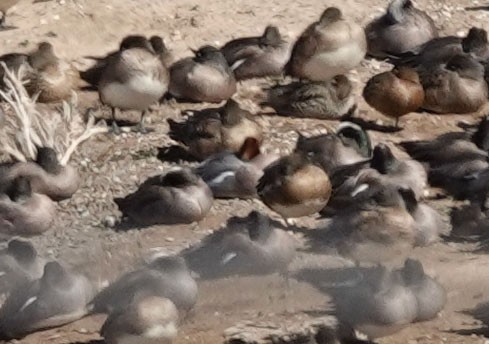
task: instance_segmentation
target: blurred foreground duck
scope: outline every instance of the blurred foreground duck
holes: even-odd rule
[[[286,67],[286,72],[294,77],[316,81],[323,81],[328,80],[337,75],[341,75],[356,67],[363,59],[367,50],[367,45],[365,33],[363,28],[353,20],[346,19],[338,8],[334,7],[329,7],[322,14],[319,20],[308,27],[297,40],[292,50],[291,57]]]
[[[226,227],[208,236],[199,245],[186,250],[182,253],[192,270],[199,274],[201,278],[208,278],[228,276],[238,274],[268,274],[276,272],[286,274],[289,265],[295,257],[297,244],[295,240],[285,229],[281,224],[254,210],[246,217],[234,217],[227,221]]]
[[[168,224],[191,223],[203,219],[209,211],[213,202],[213,197],[212,192],[203,180],[188,168],[175,168],[164,174],[158,175],[148,178],[134,193],[130,194],[124,198],[117,198],[114,200],[122,213],[137,224],[147,226],[158,224]]]
[[[177,122],[171,119],[167,119],[170,127],[170,137],[174,140],[182,143],[187,146],[190,154],[201,160],[207,159],[212,155],[223,151],[238,152],[243,146],[246,139],[253,139],[261,143],[263,134],[262,128],[249,112],[241,108],[239,104],[231,98],[225,105],[219,108],[212,108],[201,110],[190,117],[184,122]]]
[[[374,183],[366,186],[361,185],[351,196],[353,205],[338,212],[324,231],[318,232],[318,236],[322,241],[335,248],[340,255],[357,263],[379,263],[396,259],[405,259],[412,250],[415,244],[418,232],[417,225],[410,213],[411,206],[409,202],[415,202],[414,193],[410,190],[400,189],[394,186],[390,186],[379,183]]]
[[[416,111],[423,105],[425,96],[423,88],[421,84],[419,76],[416,70],[406,67],[398,67],[390,71],[375,75],[368,81],[363,91],[363,96],[369,105],[384,115],[391,118],[395,119],[395,126],[398,127],[399,118],[407,114]]]
[[[264,169],[279,158],[279,154],[267,153],[261,153],[257,139],[249,138],[245,140],[241,149],[237,154],[227,151],[212,155],[196,168],[196,172],[205,181],[212,191],[215,198],[248,198],[257,196],[256,189],[259,180],[263,174]]]
[[[337,167],[361,162],[370,158],[372,153],[372,144],[368,133],[359,126],[350,122],[341,122],[334,133],[328,133],[310,137],[306,137],[299,133],[299,135],[295,150],[297,152],[308,155],[326,171],[332,174]]]
[[[138,294],[142,294],[146,296],[151,296],[167,298],[172,301],[179,311],[183,313],[190,311],[194,306],[197,300],[197,285],[195,281],[192,277],[183,258],[179,257],[168,257],[165,256],[157,258],[151,262],[131,272],[124,274],[97,295],[91,303],[92,313],[111,313],[126,310],[133,300]]]
[[[69,270],[56,262],[50,262],[45,265],[42,277],[21,288],[14,289],[0,309],[0,333],[2,337],[7,339],[16,338],[21,338],[32,332],[44,329],[56,327],[78,320],[88,314],[87,305],[93,297],[95,292],[93,285],[85,276]]]
[[[365,29],[367,37],[369,55],[379,58],[383,58],[404,53],[412,50],[438,36],[437,29],[431,17],[425,12],[415,7],[413,1],[409,0],[392,0],[389,4],[385,14],[369,23]]]
[[[266,100],[260,105],[272,107],[278,115],[310,118],[327,119],[336,119],[350,112],[355,107],[355,99],[353,93],[353,86],[347,77],[343,75],[339,75],[328,81],[305,81],[293,82],[289,84],[273,86],[266,91],[267,95]]]
[[[38,279],[43,275],[45,260],[40,257],[32,244],[28,241],[16,239],[12,239],[7,243],[7,248],[0,252],[0,294],[8,293],[16,288],[20,288],[28,283]]]
[[[419,260],[408,258],[405,262],[403,267],[396,272],[400,274],[405,286],[412,291],[416,298],[417,314],[414,320],[417,322],[430,320],[435,318],[445,307],[447,300],[447,294],[445,288],[437,281],[425,273],[423,266]]]
[[[56,205],[47,195],[32,192],[31,182],[26,176],[19,176],[14,179],[4,187],[4,193],[0,193],[0,237],[10,237],[19,236],[26,237],[40,235],[52,228],[56,214]]]
[[[205,46],[194,52],[195,56],[182,59],[174,63],[170,69],[170,77],[169,94],[178,100],[184,101],[201,102],[218,103],[224,100],[228,100],[237,90],[235,77],[222,52],[216,48],[211,46]]]
[[[334,313],[342,325],[346,329],[358,331],[370,340],[391,335],[405,328],[415,320],[417,313],[416,297],[410,289],[403,285],[403,281],[399,276],[383,266],[358,272],[360,277],[349,285],[335,288],[332,292],[335,309]]]
[[[242,80],[247,79],[281,75],[284,67],[290,56],[289,45],[282,37],[277,27],[273,26],[267,26],[262,36],[256,37],[246,37],[233,40],[225,44],[221,49],[221,51],[234,73],[236,80]]]
[[[331,194],[331,183],[328,174],[306,154],[297,152],[276,161],[265,169],[257,187],[257,191],[260,198],[267,206],[285,218],[293,218],[311,215],[318,212],[326,206]]]
[[[100,333],[106,344],[118,344],[122,343],[129,344],[170,344],[177,334],[178,320],[178,311],[172,301],[166,298],[155,296],[136,295],[128,307],[111,313],[106,320],[101,329]]]
[[[100,76],[98,87],[101,102],[112,107],[113,119],[113,128],[116,133],[120,132],[116,122],[117,118],[117,110],[137,110],[142,112],[140,121],[137,130],[144,133],[146,130],[144,126],[144,118],[150,106],[156,103],[161,99],[168,89],[169,81],[169,72],[162,59],[162,55],[166,53],[166,48],[161,38],[156,37],[157,44],[147,41],[147,47],[137,46],[131,46],[127,47],[122,44],[119,53],[112,55],[105,63],[105,67]]]
[[[446,64],[438,65],[431,69],[420,72],[421,82],[425,91],[425,96],[422,108],[431,111],[442,114],[449,113],[464,114],[478,111],[482,106],[486,104],[488,95],[488,87],[484,77],[485,71],[483,66],[476,60],[470,56],[462,55],[455,55],[449,59]]]

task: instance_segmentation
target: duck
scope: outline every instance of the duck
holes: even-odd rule
[[[80,83],[79,72],[72,64],[58,57],[55,53],[53,45],[48,42],[41,42],[35,51],[28,55],[29,66],[26,77],[29,81],[25,86],[28,93],[32,96],[37,95],[37,101],[43,103],[52,103],[70,99],[73,93],[78,87]]]
[[[116,134],[120,132],[117,126],[117,110],[137,110],[142,112],[138,126],[134,129],[142,133],[146,133],[147,131],[144,125],[144,119],[150,106],[159,101],[168,90],[170,74],[168,68],[164,64],[161,58],[162,54],[165,54],[166,48],[163,44],[154,47],[148,40],[146,48],[138,46],[126,48],[124,47],[108,61],[100,77],[98,87],[100,99],[102,103],[108,105],[112,108],[113,122],[113,129]]]
[[[373,183],[366,187],[362,186],[352,194],[354,206],[346,207],[335,215],[325,229],[318,232],[318,236],[323,236],[320,241],[327,242],[342,257],[353,260],[356,264],[365,263],[380,263],[399,258],[405,259],[412,250],[415,244],[418,231],[416,223],[409,211],[410,207],[408,203],[413,201],[414,197],[409,195],[413,190],[407,190],[403,193],[401,188],[380,183]]]
[[[478,61],[471,57],[466,55],[455,55],[449,59],[447,63],[435,67],[420,74],[421,82],[425,91],[425,96],[422,108],[426,110],[441,114],[449,113],[462,114],[476,112],[487,102],[488,92],[488,87],[484,77],[485,72],[484,68]]]
[[[426,12],[421,10],[416,7],[411,0],[392,0],[388,5],[386,13],[370,22],[365,29],[367,38],[368,48],[368,54],[377,58],[383,58],[408,52],[433,39],[438,37],[438,31],[432,18]]]
[[[484,212],[482,212],[480,206],[473,204],[467,204],[460,207],[452,207],[450,214],[450,220],[452,227],[450,234],[451,238],[467,240],[469,241],[484,242],[489,232],[489,220]]]
[[[369,159],[372,153],[372,143],[369,135],[361,126],[347,121],[339,123],[334,133],[330,133],[322,134],[310,137],[306,137],[299,133],[298,139],[296,144],[295,151],[311,156],[324,170],[331,174],[340,166],[363,162]]]
[[[334,308],[334,313],[341,325],[361,333],[371,340],[391,335],[403,329],[412,323],[416,316],[416,298],[412,291],[403,285],[402,279],[384,266],[380,265],[361,273],[359,281],[350,285],[337,288],[332,292]]]
[[[38,255],[38,253],[32,243],[26,240],[17,239],[13,239],[8,242],[6,249],[0,252],[0,294],[7,294],[14,289],[18,288],[42,277],[43,272],[46,261]]]
[[[184,168],[176,167],[163,174],[152,176],[142,183],[136,191],[123,198],[117,198],[114,200],[122,213],[131,220],[137,224],[143,226],[149,226],[157,224],[169,224],[190,223],[202,220],[207,214],[212,206],[213,200],[212,192],[206,183],[189,168],[183,167]]]
[[[446,133],[439,136],[432,140],[423,140],[405,141],[398,143],[412,158],[422,162],[428,163],[432,168],[451,164],[452,163],[461,164],[458,162],[477,161],[481,161],[485,162],[488,156],[489,146],[489,117],[485,116],[480,120],[474,133],[467,131],[459,131]]]
[[[276,161],[263,170],[263,174],[258,183],[257,188],[257,192],[261,200],[270,208],[286,219],[306,216],[314,214],[318,212],[325,207],[330,197],[332,190],[331,183],[328,175],[319,164],[314,162],[307,154],[303,154],[299,152],[295,152]]]
[[[224,228],[210,235],[199,244],[186,250],[181,253],[188,263],[191,269],[203,279],[236,275],[254,275],[269,274],[277,272],[287,276],[288,267],[296,255],[297,242],[285,229],[280,223],[257,211],[253,211],[244,217],[234,217],[230,218]]]
[[[174,303],[178,310],[183,314],[190,311],[196,305],[198,289],[197,285],[188,268],[184,258],[177,256],[160,256],[139,268],[120,276],[117,280],[110,284],[98,294],[95,297],[90,303],[89,307],[92,314],[103,313],[111,314],[111,313],[127,309],[132,300],[138,293],[142,293],[146,296],[151,296],[167,298]]]
[[[168,91],[169,95],[179,100],[198,102],[219,103],[232,97],[237,92],[236,80],[232,70],[228,64],[222,52],[218,49],[212,46],[207,45],[194,52],[195,56],[182,59],[174,63],[170,68],[170,82]]]
[[[76,168],[69,164],[61,165],[56,152],[53,148],[46,146],[42,147],[37,147],[36,161],[19,162],[0,167],[0,185],[7,184],[16,178],[22,176],[29,179],[33,193],[46,195],[55,201],[69,199],[77,191],[81,183],[79,174]]]
[[[127,308],[109,314],[100,331],[105,343],[110,344],[128,343],[129,344],[149,344],[153,343],[170,344],[177,335],[179,318],[177,309],[173,302],[167,298],[156,296],[144,296],[137,294]]]
[[[467,315],[468,315],[481,322],[484,328],[485,329],[489,324],[489,302],[486,301],[478,304],[472,309],[466,309],[461,312]]]
[[[95,90],[97,90],[101,77],[107,67],[120,53],[122,51],[134,48],[139,48],[154,52],[159,51],[165,56],[171,55],[168,49],[164,46],[164,42],[160,36],[154,36],[149,40],[144,35],[128,35],[122,39],[117,50],[109,53],[105,56],[101,57],[88,56],[84,58],[96,61],[95,64],[86,70],[80,72],[80,77]],[[158,43],[155,42],[162,40],[163,46],[158,49]],[[170,65],[165,62],[166,67]]]
[[[182,143],[187,146],[190,154],[200,160],[205,160],[214,154],[226,151],[237,152],[242,148],[246,139],[254,139],[260,144],[263,139],[263,130],[261,125],[255,120],[250,112],[241,108],[239,103],[230,98],[222,107],[216,108],[208,108],[196,113],[184,122],[177,122],[171,119],[167,119],[170,129],[169,136],[174,140]]]
[[[396,65],[406,65],[414,67],[420,71],[429,70],[438,65],[446,63],[452,57],[458,55],[465,55],[473,58],[480,62],[487,60],[489,56],[489,49],[487,33],[484,29],[476,27],[471,27],[465,37],[452,36],[436,37],[411,51],[401,54],[396,57],[391,57],[391,62]]]
[[[417,230],[415,240],[415,246],[422,247],[427,247],[440,240],[440,236],[449,234],[450,230],[447,219],[434,209],[427,204],[419,202],[412,190],[408,189],[401,189],[404,199],[409,199],[409,201],[405,202],[408,211],[415,221]]]
[[[237,154],[229,151],[220,152],[213,155],[204,161],[197,167],[195,171],[207,184],[212,191],[214,198],[252,198],[257,197],[256,186],[263,173],[264,169],[279,158],[279,154],[269,153],[260,153],[260,149],[258,141],[252,137],[245,140],[241,150]]]
[[[277,27],[270,25],[265,28],[262,36],[256,37],[247,37],[235,39],[228,42],[221,48],[221,51],[234,73],[235,78],[239,81],[254,78],[258,78],[274,76],[278,76],[283,73],[283,69],[290,56],[290,51],[288,42],[283,39]]]
[[[379,172],[383,181],[400,187],[405,189],[409,189],[413,191],[417,200],[422,199],[428,184],[427,179],[427,174],[422,164],[415,160],[409,159],[399,159],[395,157],[390,147],[384,143],[380,143],[375,146],[369,166]]]
[[[446,304],[447,300],[447,294],[445,288],[437,281],[425,273],[422,263],[418,259],[407,258],[403,267],[398,271],[401,275],[405,286],[412,291],[416,298],[417,314],[414,321],[417,322],[427,321],[433,319],[442,311]]]
[[[370,106],[384,115],[391,118],[395,119],[395,126],[398,127],[399,119],[403,116],[419,109],[424,103],[425,93],[418,74],[415,69],[407,67],[395,67],[393,70],[381,73],[374,76],[368,81],[363,91],[363,97]]]
[[[293,46],[290,59],[286,67],[287,73],[293,77],[315,81],[321,81],[328,80],[337,75],[344,74],[359,65],[365,56],[367,51],[367,45],[366,36],[363,28],[353,20],[349,20],[344,17],[340,9],[336,7],[328,7],[322,14],[319,20],[310,25],[299,37]]]
[[[0,236],[7,237],[18,236],[27,237],[39,235],[51,229],[54,223],[56,216],[56,207],[54,202],[47,196],[42,194],[34,193],[31,186],[31,182],[26,176],[19,176],[14,179],[6,186],[4,186],[4,193],[0,195]]]
[[[94,296],[95,289],[91,282],[83,275],[70,270],[58,262],[53,261],[46,264],[41,278],[32,282],[23,288],[18,288],[12,291],[0,310],[0,334],[6,339],[19,339],[32,332],[60,326],[80,319],[87,314],[88,310],[86,306]]]
[[[276,85],[266,90],[266,100],[259,105],[266,106],[273,108],[278,115],[322,119],[338,119],[351,112],[355,105],[355,98],[353,92],[353,86],[349,79],[343,75],[337,75],[330,80],[324,81],[306,81],[293,82],[283,85]]]
[[[12,27],[6,26],[6,20],[7,12],[8,10],[19,2],[19,0],[1,0],[0,3],[0,12],[2,13],[2,17],[0,20],[0,30],[7,30],[15,28],[16,27]]]

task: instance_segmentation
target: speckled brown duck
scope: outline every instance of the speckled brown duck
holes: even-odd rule
[[[307,81],[293,82],[288,84],[273,86],[266,90],[267,95],[266,100],[260,105],[272,107],[278,115],[310,118],[327,119],[337,119],[346,114],[355,106],[355,99],[351,82],[345,75],[339,75],[328,81]]]
[[[398,127],[399,118],[407,114],[416,111],[423,105],[425,96],[423,87],[418,74],[415,69],[407,67],[398,67],[390,71],[381,73],[374,76],[368,81],[363,91],[363,96],[369,105],[384,115],[391,118],[395,119],[395,126]]]
[[[174,63],[170,68],[170,83],[168,91],[171,96],[179,100],[184,101],[218,103],[222,101],[227,100],[236,92],[236,80],[233,73],[224,56],[220,50],[211,46],[205,46],[194,52],[195,56],[182,59]]]
[[[79,72],[72,64],[58,57],[55,53],[52,44],[47,42],[43,42],[38,45],[38,49],[28,56],[28,61],[30,68],[27,74],[28,83],[26,84],[26,88],[30,95],[38,95],[37,101],[45,103],[58,102],[63,100],[67,100],[71,98],[73,92],[79,87],[80,83]]]
[[[329,7],[322,14],[319,20],[310,25],[301,35],[297,40],[292,50],[291,57],[286,67],[286,72],[294,77],[316,81],[328,80],[337,75],[345,74],[350,70],[356,67],[363,59],[367,50],[367,43],[364,30],[359,24],[352,20],[345,18],[341,10],[335,7]]]
[[[236,80],[242,80],[246,79],[282,75],[284,67],[290,56],[290,50],[289,45],[282,37],[277,27],[273,26],[267,26],[262,36],[239,38],[227,43],[220,49],[234,73]]]
[[[190,117],[183,123],[168,119],[170,130],[170,137],[175,140],[184,144],[188,149],[189,153],[199,159],[204,160],[212,155],[223,151],[238,152],[243,145],[246,139],[251,138],[255,139],[260,144],[262,140],[262,128],[249,112],[241,108],[239,104],[230,98],[223,107],[207,109],[196,113]]]

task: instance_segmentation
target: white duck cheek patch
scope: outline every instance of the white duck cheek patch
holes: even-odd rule
[[[208,184],[211,185],[218,185],[222,183],[229,178],[234,178],[235,176],[235,172],[233,171],[227,171],[220,174],[209,182]]]
[[[225,265],[230,262],[230,261],[236,257],[237,257],[237,253],[233,252],[228,252],[230,253],[225,254],[222,259],[221,261],[221,265]]]
[[[351,192],[351,197],[354,197],[370,188],[368,184],[362,184],[357,187]]]

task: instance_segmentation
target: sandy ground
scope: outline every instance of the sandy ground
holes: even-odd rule
[[[364,24],[379,13],[388,1],[374,0],[345,0],[341,2],[314,0],[299,0],[287,2],[276,0],[200,0],[62,0],[34,3],[22,1],[10,11],[7,21],[19,29],[0,33],[0,54],[16,51],[28,51],[43,39],[52,42],[59,55],[74,62],[80,69],[90,63],[82,56],[93,55],[99,56],[117,48],[120,39],[130,33],[161,34],[177,58],[189,55],[190,49],[205,44],[219,45],[234,37],[261,33],[267,24],[275,24],[291,38],[295,37],[329,5],[336,4],[349,16]],[[60,203],[58,222],[53,230],[34,240],[42,255],[62,260],[78,267],[97,280],[113,279],[156,251],[177,252],[221,226],[231,215],[245,215],[252,209],[268,210],[258,201],[216,201],[208,217],[199,223],[182,226],[155,226],[141,230],[136,228],[112,229],[105,225],[108,216],[120,216],[112,199],[131,192],[147,177],[167,168],[171,164],[158,160],[158,149],[172,144],[167,135],[166,118],[178,118],[181,110],[196,105],[181,104],[157,106],[151,117],[155,132],[143,137],[138,134],[125,134],[120,137],[100,136],[85,144],[75,156],[73,163],[78,165],[84,181],[82,187],[71,200]],[[200,297],[195,310],[182,326],[176,343],[216,344],[222,342],[224,329],[243,320],[260,320],[300,319],[314,312],[322,313],[328,309],[328,296],[321,291],[321,279],[311,279],[302,275],[297,280],[293,279],[288,290],[279,276],[234,278],[199,283]],[[415,250],[412,255],[422,260],[428,271],[439,279],[448,291],[449,298],[446,308],[436,320],[414,325],[393,336],[380,340],[379,343],[487,343],[476,321],[459,312],[489,298],[489,260],[486,254],[474,253],[474,246],[467,244],[440,243],[431,247]],[[463,7],[481,5],[477,1],[461,0],[417,0],[418,6],[429,11],[443,34],[463,34],[472,24],[488,29],[489,12],[465,11]],[[464,116],[413,114],[402,120],[404,130],[395,134],[372,133],[374,142],[396,142],[401,140],[430,137],[456,128],[459,121],[474,123],[484,112]],[[262,116],[261,120],[267,129],[266,145],[286,150],[292,147],[296,138],[295,129],[312,134],[319,128],[332,128],[336,122]],[[100,339],[97,334],[104,317],[88,317],[65,327],[29,335],[20,343],[89,343]],[[317,252],[303,251],[293,265],[292,272],[299,272],[303,266],[316,266],[318,276],[328,281],[328,269],[338,264],[337,259]],[[372,75],[389,68],[386,63],[366,60],[350,77],[355,82],[358,95],[365,81]],[[258,107],[251,101],[263,81],[251,81],[241,84],[237,98],[256,114]],[[385,120],[358,96],[360,115],[370,119]],[[96,104],[97,94],[80,94],[82,108]],[[452,202],[438,201],[431,204],[447,213]],[[299,224],[312,229],[317,223],[315,219],[305,219]]]

